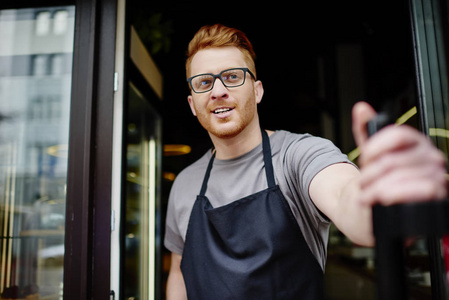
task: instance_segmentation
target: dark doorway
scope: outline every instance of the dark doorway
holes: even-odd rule
[[[240,29],[247,34],[255,49],[257,57],[256,64],[258,77],[264,84],[265,92],[259,111],[262,127],[273,130],[281,129],[299,133],[309,133],[330,139],[347,154],[355,147],[350,128],[350,109],[355,102],[363,100],[368,101],[378,110],[389,110],[396,118],[417,104],[412,36],[408,1],[340,1],[336,2],[316,1],[312,3],[265,5],[258,4],[242,7],[211,4],[200,7],[192,3],[180,4],[153,3],[147,7],[133,0],[128,15],[154,58],[164,77],[164,94],[162,103],[163,133],[164,144],[187,144],[193,149],[188,155],[164,157],[164,172],[176,174],[199,157],[212,146],[208,136],[192,115],[186,99],[189,92],[185,79],[185,54],[188,43],[198,29],[203,25],[219,23]],[[363,254],[361,259],[346,255],[359,248],[349,243],[337,230],[332,229],[329,244],[327,299],[374,299],[375,284],[372,267],[372,253]],[[166,180],[164,184],[163,199],[167,200],[172,181]],[[339,282],[333,281],[332,273],[340,278]],[[339,251],[343,248],[350,249],[342,255]]]

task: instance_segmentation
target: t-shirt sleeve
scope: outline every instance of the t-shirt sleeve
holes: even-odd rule
[[[309,186],[314,177],[322,170],[331,165],[338,163],[348,163],[353,164],[349,160],[346,155],[341,152],[331,141],[322,138],[306,135],[306,136],[293,144],[290,148],[289,155],[292,160],[292,173],[296,184],[299,188],[298,190],[309,211],[322,222],[331,222],[314,204],[309,194]]]

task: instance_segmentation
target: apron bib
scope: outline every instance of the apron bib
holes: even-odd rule
[[[186,235],[186,239],[182,258],[181,267],[189,300],[199,300],[239,299],[244,300],[280,299],[284,300],[295,299],[305,299],[310,300],[323,299],[323,272],[304,239],[298,224],[279,188],[275,183],[269,138],[266,132],[262,130],[264,162],[268,187],[267,189],[217,208],[212,207],[206,195],[207,185],[213,164],[215,153],[211,158],[203,182],[202,188],[193,206]]]

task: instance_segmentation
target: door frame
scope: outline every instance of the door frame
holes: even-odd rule
[[[65,234],[64,281],[64,299],[107,299],[110,294],[110,281],[105,279],[110,273],[111,194],[112,153],[114,74],[117,1],[113,0],[3,0],[0,4],[0,9],[12,9],[55,6],[76,5],[74,39],[70,119]]]
[[[71,112],[70,129],[66,221],[66,237],[65,244],[66,254],[64,264],[64,299],[104,299],[110,295],[110,282],[104,278],[110,278],[111,190],[113,115],[116,22],[117,4],[116,0],[75,0],[76,10]]]

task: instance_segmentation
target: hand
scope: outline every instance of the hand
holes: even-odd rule
[[[376,114],[372,107],[364,102],[359,102],[353,108],[352,114],[353,120],[353,130],[354,138],[361,152],[359,163],[361,170],[361,195],[360,202],[369,205],[379,204],[388,205],[399,203],[426,201],[444,199],[447,195],[446,160],[442,152],[438,150],[428,138],[416,130],[406,125],[398,126],[389,125],[368,139],[366,125]]]

